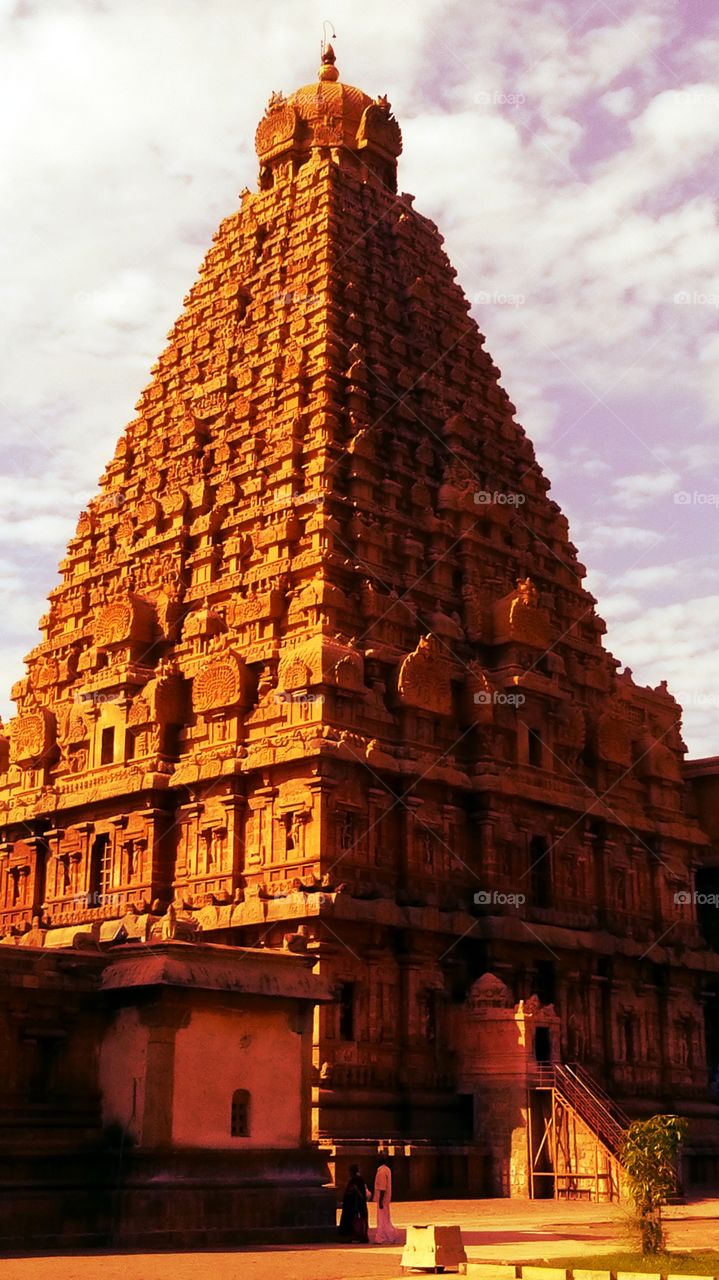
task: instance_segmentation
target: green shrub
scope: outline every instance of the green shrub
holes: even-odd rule
[[[677,1189],[677,1176],[676,1161],[678,1149],[686,1134],[687,1122],[682,1118],[671,1115],[658,1115],[644,1121],[636,1121],[629,1126],[619,1156],[625,1172],[627,1188],[635,1207],[642,1255],[655,1254],[663,1249],[665,1241],[662,1219],[662,1207]]]

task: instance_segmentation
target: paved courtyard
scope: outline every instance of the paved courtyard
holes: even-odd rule
[[[329,1244],[196,1252],[192,1253],[128,1254],[93,1253],[80,1256],[47,1256],[9,1259],[0,1263],[1,1280],[381,1280],[398,1280],[401,1247],[347,1246]],[[449,1201],[397,1203],[392,1210],[397,1226],[437,1222],[460,1224],[469,1259],[504,1261],[547,1259],[585,1252],[610,1251],[625,1239],[625,1211],[617,1206],[545,1201]],[[719,1199],[706,1199],[666,1209],[670,1249],[719,1247]],[[370,1206],[370,1223],[374,1225],[375,1206]]]

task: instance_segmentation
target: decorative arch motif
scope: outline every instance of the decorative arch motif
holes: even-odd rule
[[[244,660],[232,650],[212,659],[206,668],[193,679],[192,705],[195,712],[203,713],[236,707],[240,702],[245,702],[248,690],[248,675]]]
[[[55,718],[49,710],[41,708],[19,717],[11,726],[11,737],[12,759],[19,764],[28,764],[35,760],[40,760],[46,757],[55,741]]]
[[[449,666],[442,654],[438,639],[431,634],[421,637],[415,650],[406,657],[399,668],[398,679],[398,691],[401,701],[409,706],[441,715],[450,715],[452,710],[452,693]]]

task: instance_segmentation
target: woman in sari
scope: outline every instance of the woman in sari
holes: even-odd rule
[[[340,1237],[353,1243],[368,1243],[368,1190],[357,1165],[351,1165],[349,1172],[349,1179],[343,1195],[341,1214],[338,1229],[338,1233]]]

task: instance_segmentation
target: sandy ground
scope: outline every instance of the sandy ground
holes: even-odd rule
[[[8,1259],[0,1262],[0,1280],[381,1280],[399,1280],[401,1247],[349,1246],[329,1245],[272,1247],[187,1253],[129,1254],[92,1253],[79,1256],[59,1255]],[[616,1206],[566,1202],[501,1200],[469,1201],[400,1202],[392,1208],[395,1225],[435,1223],[460,1225],[469,1260],[519,1261],[523,1259],[550,1259],[565,1255],[609,1251],[625,1241],[624,1211]],[[706,1199],[666,1209],[669,1248],[719,1248],[719,1199]],[[370,1206],[370,1226],[374,1224],[374,1206]]]

